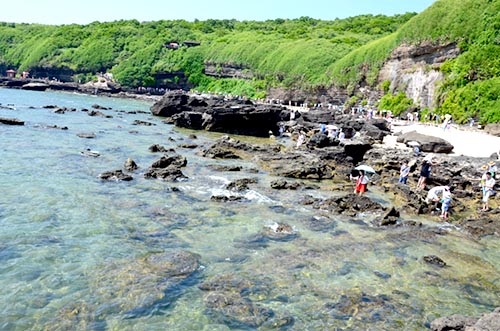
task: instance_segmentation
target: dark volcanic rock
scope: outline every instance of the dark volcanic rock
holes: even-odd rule
[[[244,100],[204,99],[198,96],[184,94],[180,92],[171,92],[166,94],[162,99],[151,107],[151,111],[154,115],[166,117],[170,117],[173,122],[176,126],[199,130],[203,130],[264,137],[269,136],[269,131],[278,132],[278,122],[287,118],[287,112],[282,106],[272,105],[253,104],[252,101]]]
[[[444,267],[447,265],[442,259],[437,256],[433,255],[428,255],[430,256],[424,256],[423,259],[426,263],[439,267]]]
[[[420,145],[420,150],[423,152],[446,153],[450,153],[454,147],[447,141],[443,139],[438,137],[430,136],[418,133],[415,131],[411,131],[401,135],[397,138],[397,142],[406,144],[411,141],[417,141]]]
[[[99,175],[99,178],[110,181],[130,181],[134,178],[133,177],[127,174],[123,173],[123,171],[121,170],[116,170],[112,171],[108,171],[103,173]]]
[[[24,121],[22,121],[18,119],[12,118],[0,118],[0,123],[8,125],[24,125]]]
[[[128,171],[134,171],[138,169],[138,166],[134,160],[130,158],[129,158],[125,161],[124,166],[124,168]]]

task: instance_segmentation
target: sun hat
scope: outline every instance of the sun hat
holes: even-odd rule
[[[481,165],[481,170],[487,170],[488,169],[488,165],[483,165],[482,167]]]
[[[495,161],[491,161],[487,163],[489,164],[487,165],[493,166],[491,165],[495,165]]]

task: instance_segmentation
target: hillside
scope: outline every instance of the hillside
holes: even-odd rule
[[[30,71],[33,77],[54,77],[64,80],[85,81],[94,77],[96,72],[111,72],[123,86],[153,86],[159,83],[167,84],[187,83],[200,89],[225,91],[254,96],[272,86],[298,86],[302,88],[329,82],[326,67],[358,47],[395,31],[416,14],[411,13],[391,17],[366,15],[331,21],[321,21],[307,17],[291,20],[278,19],[264,22],[226,20],[188,21],[160,21],[154,22],[120,21],[108,23],[96,22],[85,26],[76,25],[52,26],[0,23],[0,71],[10,68]]]
[[[373,86],[381,86],[386,82],[391,84],[387,91],[394,94],[403,93],[409,96],[422,111],[427,107],[433,108],[435,113],[442,114],[451,113],[456,121],[462,123],[473,117],[483,123],[500,121],[500,49],[500,0],[438,0],[422,13],[412,18],[395,33],[360,47],[332,65],[333,81],[345,88],[360,86],[364,83]],[[435,90],[430,99],[425,102],[421,100],[425,93],[413,93],[419,90],[431,89]],[[385,75],[381,77],[381,71],[385,71]]]
[[[398,114],[409,109],[440,114],[450,113],[456,121],[462,123],[472,118],[483,123],[500,121],[500,57],[500,0],[438,0],[421,14],[410,13],[390,17],[366,15],[330,21],[317,20],[307,17],[291,20],[279,19],[261,22],[228,20],[139,22],[134,20],[84,25],[53,26],[0,23],[0,74],[7,69],[28,70],[34,77],[55,77],[62,80],[84,82],[94,79],[97,72],[112,73],[116,81],[126,87],[157,86],[229,93],[258,98],[271,97],[302,102],[316,102],[323,99],[339,102],[374,104]]]

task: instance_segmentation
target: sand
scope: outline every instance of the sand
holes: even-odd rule
[[[430,125],[426,125],[418,123],[408,124],[405,122],[395,122],[392,129],[394,133],[401,132],[403,133],[415,130],[419,133],[427,135],[439,137],[446,140],[454,146],[453,153],[449,154],[451,156],[460,156],[483,157],[488,158],[494,153],[500,152],[500,137],[489,135],[481,131],[464,127],[451,127],[450,129],[444,130],[440,127]],[[388,146],[394,147],[398,145],[403,145],[396,142],[396,136],[391,135],[384,138],[384,144]]]

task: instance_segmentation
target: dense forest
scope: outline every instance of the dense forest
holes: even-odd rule
[[[387,93],[380,101],[385,108],[401,112],[412,105],[402,91],[387,91],[378,80],[378,72],[392,51],[402,43],[418,43],[427,40],[438,42],[456,41],[462,51],[457,58],[447,61],[440,69],[446,76],[439,89],[436,113],[450,112],[459,122],[473,116],[484,122],[499,121],[500,64],[500,0],[438,0],[421,14],[409,13],[395,16],[369,15],[326,21],[306,17],[263,21],[210,20],[189,22],[185,20],[144,22],[133,20],[61,26],[30,24],[0,23],[0,74],[9,69],[26,70],[37,76],[51,76],[55,73],[64,73],[64,78],[84,83],[95,78],[95,73],[112,73],[115,80],[124,87],[153,86],[176,83],[183,78],[193,88],[201,91],[224,92],[258,98],[265,97],[269,88],[276,87],[309,91],[320,88],[337,87],[355,98],[361,81]],[[228,67],[236,70],[237,74],[227,78],[223,71]],[[213,68],[211,73],[206,72],[208,67]]]

